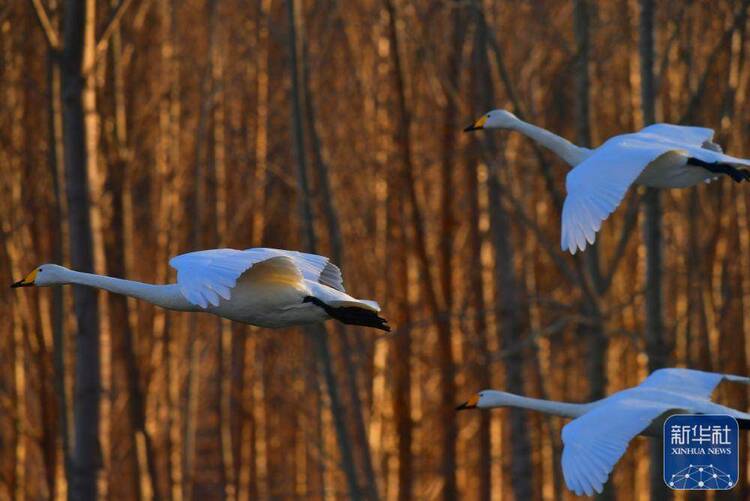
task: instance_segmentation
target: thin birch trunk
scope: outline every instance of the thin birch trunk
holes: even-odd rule
[[[297,30],[295,0],[286,0],[288,23],[288,38],[289,62],[292,84],[292,117],[294,150],[297,167],[297,175],[300,217],[303,223],[301,231],[307,252],[316,253],[317,245],[305,155],[305,138],[303,132],[302,101],[303,97],[299,76],[298,53],[296,30]],[[341,466],[345,474],[349,490],[349,494],[352,499],[359,499],[361,495],[343,408],[341,403],[326,331],[320,324],[309,327],[309,332],[315,344],[321,364],[329,395],[331,411],[341,456]]]
[[[321,141],[317,130],[315,105],[310,88],[309,75],[309,57],[306,40],[302,39],[302,82],[307,130],[309,131],[311,147],[313,155],[313,167],[315,171],[331,248],[331,259],[340,266],[345,265],[343,241],[339,219],[330,179],[328,166],[323,157]],[[367,484],[366,493],[368,498],[379,499],[377,482],[373,466],[371,452],[362,411],[363,403],[359,395],[358,372],[347,330],[343,324],[337,323],[336,328],[341,346],[341,354],[348,377],[346,384],[350,406],[350,417],[357,441],[357,448]]]

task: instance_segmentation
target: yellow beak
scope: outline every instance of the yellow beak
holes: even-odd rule
[[[34,285],[34,281],[38,272],[38,268],[36,268],[27,275],[24,279],[14,283],[11,286],[11,288],[26,287]]]
[[[456,407],[456,410],[462,410],[476,408],[477,405],[479,400],[479,396],[478,394],[474,394],[464,403]]]
[[[481,117],[472,124],[468,126],[464,129],[464,132],[467,132],[475,130],[480,130],[484,128],[484,124],[485,124],[488,118],[487,115],[484,115]]]

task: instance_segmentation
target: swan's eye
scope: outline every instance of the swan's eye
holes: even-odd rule
[[[39,272],[42,272],[44,270],[41,268],[39,268]]]

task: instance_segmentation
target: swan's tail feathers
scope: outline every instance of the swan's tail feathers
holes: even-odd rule
[[[735,182],[739,183],[743,181],[750,181],[750,172],[745,168],[740,168],[733,164],[720,162],[708,162],[692,157],[688,157],[687,164],[701,167],[713,173],[720,174],[724,174],[730,176]]]
[[[368,301],[361,305],[354,302],[347,302],[342,305],[332,305],[328,304],[316,297],[312,296],[306,296],[302,302],[310,302],[323,309],[331,317],[345,324],[352,325],[359,325],[379,329],[387,332],[391,332],[391,327],[388,325],[387,320],[378,315],[378,309],[374,309],[372,305],[374,302]]]

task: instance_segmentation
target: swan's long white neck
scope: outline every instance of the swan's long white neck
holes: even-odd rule
[[[564,417],[576,418],[589,411],[595,403],[580,404],[538,399],[517,395],[510,393],[495,391],[490,391],[486,397],[487,403],[482,407],[513,407],[527,409]]]
[[[560,157],[570,165],[574,166],[580,163],[591,155],[591,150],[577,146],[566,139],[547,130],[519,119],[516,119],[508,128],[520,132],[539,144],[550,150]]]
[[[182,295],[177,284],[156,285],[106,276],[66,270],[64,276],[64,283],[83,285],[106,290],[114,293],[121,294],[141,299],[165,308],[175,310],[189,311],[197,309],[185,299]]]

